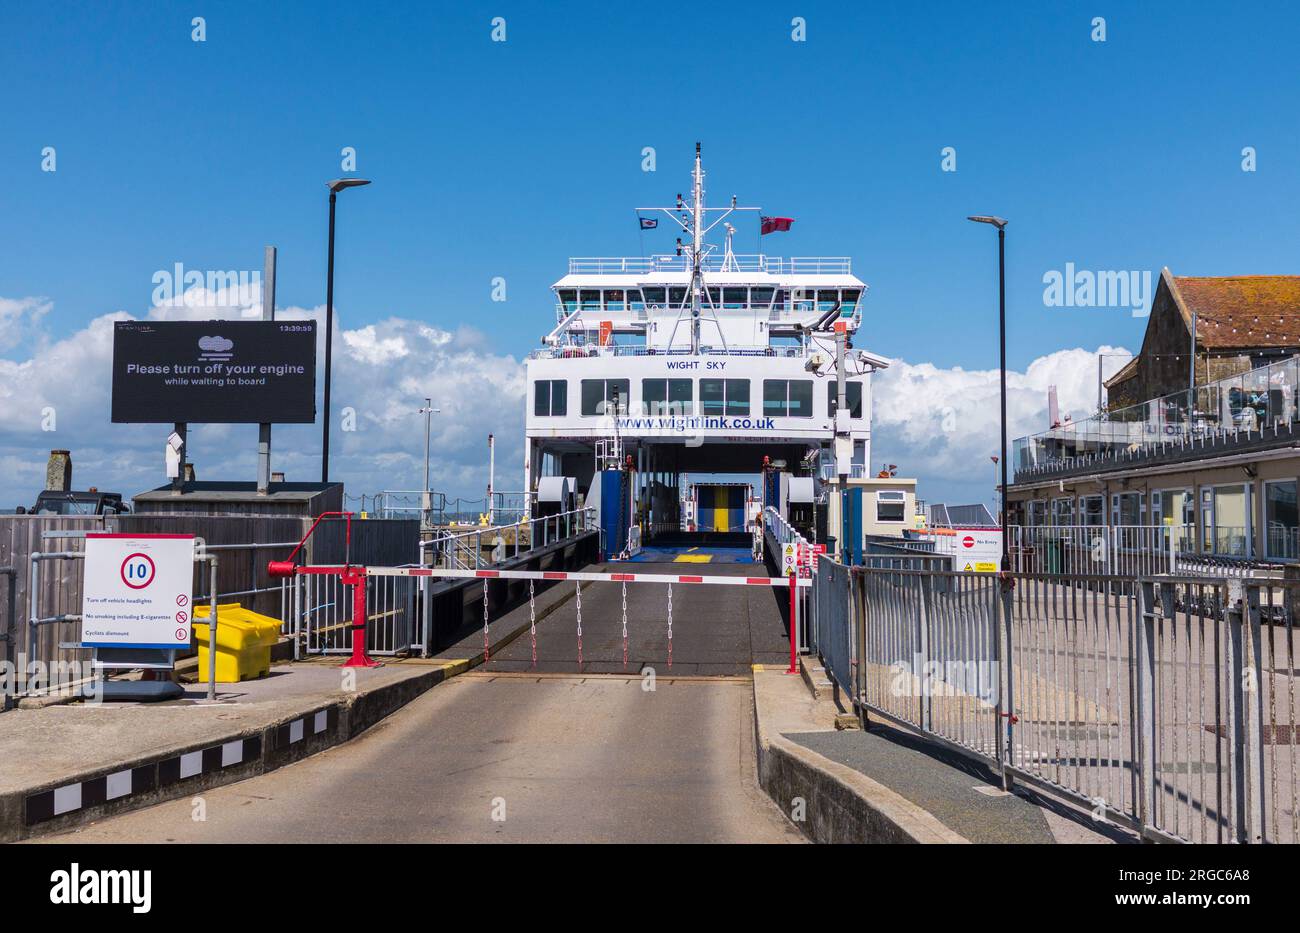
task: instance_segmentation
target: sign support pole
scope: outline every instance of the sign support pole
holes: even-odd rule
[[[262,321],[273,321],[275,316],[275,289],[277,249],[273,246],[266,246],[264,253],[264,268],[262,292]],[[272,423],[260,423],[259,428],[257,467],[257,494],[262,495],[268,494],[270,481],[271,435]]]
[[[172,481],[172,492],[177,495],[181,494],[185,477],[185,468],[188,458],[187,424],[183,422],[176,422],[173,426],[174,432],[180,437],[182,445],[179,454],[180,458],[177,475]]]
[[[798,619],[797,568],[789,575],[789,626],[790,662],[787,674],[799,674],[797,659]]]
[[[206,556],[209,561],[210,576],[209,595],[210,602],[209,615],[209,630],[208,701],[216,701],[216,668],[218,615],[217,602],[218,597],[217,582],[218,556],[214,553],[210,553]]]

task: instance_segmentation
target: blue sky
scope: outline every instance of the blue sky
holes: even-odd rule
[[[523,356],[553,321],[548,289],[571,256],[641,253],[632,206],[666,202],[686,187],[693,142],[703,142],[711,199],[730,197],[797,219],[792,232],[765,238],[765,251],[785,255],[849,255],[871,288],[860,347],[945,370],[982,370],[997,364],[995,235],[962,219],[984,211],[1008,217],[1009,364],[1018,371],[1063,348],[1138,347],[1145,321],[1122,308],[1045,308],[1043,273],[1066,267],[1200,274],[1283,273],[1296,271],[1298,9],[1288,3],[740,3],[688,6],[598,3],[262,4],[203,1],[186,3],[6,3],[0,13],[4,35],[0,216],[5,231],[0,298],[44,297],[51,309],[0,354],[21,363],[37,342],[67,338],[108,312],[147,313],[155,272],[179,262],[192,269],[259,269],[263,244],[280,247],[279,305],[312,308],[324,302],[326,191],[346,145],[357,149],[357,171],[375,184],[341,195],[335,305],[348,329],[401,317],[451,331],[468,324],[484,334],[477,346],[492,358]],[[8,426],[9,446],[51,446]],[[492,16],[506,18],[507,42],[490,42]],[[489,300],[494,276],[506,277],[509,301]],[[658,172],[641,172],[642,147],[657,149]],[[191,42],[191,17],[206,18],[206,42]],[[957,172],[941,172],[941,149],[955,147]],[[40,171],[45,146],[57,149],[57,172]],[[1106,42],[1091,41],[1093,16],[1106,18]],[[1257,150],[1258,171],[1240,170],[1245,146]],[[806,19],[807,42],[791,41],[793,17]],[[668,231],[645,238],[646,250],[669,246]],[[755,232],[741,230],[740,249],[751,250]]]

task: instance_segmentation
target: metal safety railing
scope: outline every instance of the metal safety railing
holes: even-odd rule
[[[1300,583],[1165,575],[987,574],[841,567],[823,559],[813,582],[815,644],[835,680],[865,717],[875,716],[913,728],[938,742],[991,762],[1008,784],[1021,781],[1090,809],[1095,818],[1127,827],[1152,840],[1190,842],[1300,842],[1300,781],[1295,612],[1300,603]],[[853,655],[848,665],[841,660],[846,641]]]
[[[419,544],[422,564],[457,569],[476,569],[518,556],[522,553],[585,533],[596,527],[594,507],[586,507],[531,519],[526,516],[510,524],[476,528],[466,531],[442,530]]]

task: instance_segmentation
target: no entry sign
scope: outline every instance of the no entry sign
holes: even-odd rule
[[[194,537],[186,535],[87,534],[82,615],[82,644],[89,647],[184,648],[190,644],[191,606],[191,587],[193,575]]]

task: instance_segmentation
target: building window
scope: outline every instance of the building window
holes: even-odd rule
[[[537,380],[535,384],[535,393],[534,416],[549,417],[565,416],[567,412],[567,380]]]
[[[1031,527],[1041,527],[1047,525],[1047,503],[1043,500],[1031,500],[1028,504],[1028,522]]]
[[[1065,527],[1073,524],[1073,499],[1069,497],[1061,497],[1052,500],[1052,524],[1057,527]]]
[[[741,379],[700,379],[701,414],[707,416],[712,415],[745,416],[750,415],[750,387],[749,380]]]
[[[1104,497],[1100,495],[1079,497],[1081,523],[1087,527],[1100,527],[1104,525]]]
[[[1202,489],[1202,550],[1215,554],[1244,557],[1250,556],[1249,493],[1243,484]]]
[[[581,381],[581,412],[584,417],[600,416],[613,411],[613,402],[616,397],[618,401],[617,406],[619,413],[626,413],[629,402],[630,381],[626,379],[596,379]]]
[[[787,417],[812,417],[812,380],[777,380],[764,380],[763,414],[768,416]]]
[[[846,381],[846,397],[851,419],[860,419],[862,415],[862,382]],[[833,418],[838,408],[838,398],[837,383],[831,379],[828,383],[828,415]]]
[[[1265,483],[1266,556],[1271,558],[1292,559],[1300,558],[1300,547],[1297,542],[1300,537],[1300,523],[1297,511],[1297,485],[1295,481]]]
[[[1145,512],[1145,505],[1142,494],[1137,492],[1130,492],[1112,495],[1112,526],[1135,526],[1144,524]]]
[[[901,491],[882,490],[876,493],[876,518],[878,522],[903,522],[905,518],[905,493]]]
[[[650,415],[693,415],[693,387],[691,379],[642,379],[642,404],[644,413]]]

